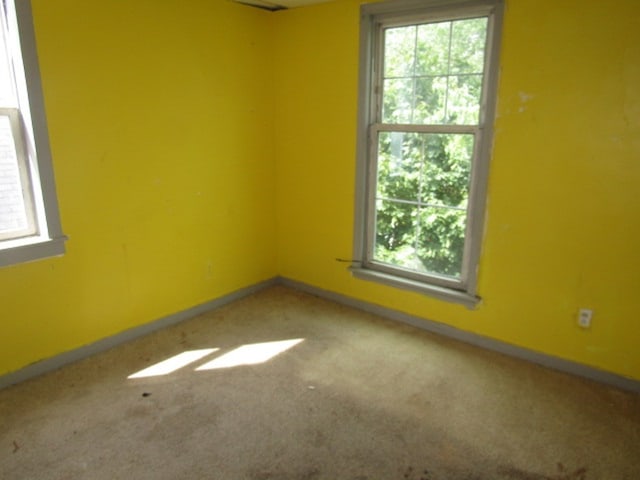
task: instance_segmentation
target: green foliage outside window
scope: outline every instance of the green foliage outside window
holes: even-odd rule
[[[378,138],[378,160],[374,259],[410,270],[459,277],[461,273],[465,240],[465,233],[474,137],[473,133],[448,133],[381,131]],[[385,45],[382,105],[382,123],[398,125],[478,125],[487,22],[484,18],[392,28],[385,30]]]

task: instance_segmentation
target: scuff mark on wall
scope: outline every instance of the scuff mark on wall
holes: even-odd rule
[[[521,104],[519,108],[518,107],[518,112],[521,113],[525,111],[526,109],[526,104],[534,98],[534,95],[523,92],[518,92],[519,99]]]

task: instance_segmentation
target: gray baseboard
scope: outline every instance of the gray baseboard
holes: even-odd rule
[[[438,322],[414,316],[392,309],[350,297],[293,280],[280,277],[277,281],[282,285],[298,290],[344,305],[368,312],[384,318],[400,322],[437,334],[493,351],[541,365],[545,367],[578,376],[625,390],[640,393],[640,381],[578,363],[531,350],[494,339],[469,332]]]
[[[276,277],[241,289],[218,298],[100,340],[90,344],[35,363],[0,377],[0,389],[46,373],[156,331],[176,324],[235,301],[264,289],[278,284],[388,319],[410,325],[417,328],[503,354],[538,364],[553,369],[640,394],[640,381],[567,360],[552,356],[458,329],[442,323],[411,315],[392,309],[347,296],[284,277]]]
[[[274,278],[240,289],[215,299],[137,327],[129,329],[117,334],[67,352],[34,363],[14,372],[0,376],[0,389],[27,380],[104,351],[156,331],[184,321],[242,298],[279,283],[279,278]]]

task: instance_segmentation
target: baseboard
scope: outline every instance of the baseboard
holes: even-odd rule
[[[27,380],[104,351],[164,328],[174,325],[242,298],[279,283],[279,278],[273,278],[268,280],[240,289],[212,300],[137,327],[132,328],[112,336],[102,339],[90,344],[29,365],[19,370],[0,377],[0,389]]]
[[[350,297],[294,280],[281,277],[277,281],[282,285],[314,295],[334,302],[368,312],[384,318],[404,323],[421,329],[493,351],[541,365],[553,369],[640,394],[640,381],[615,374],[575,362],[563,359],[462,330],[453,327],[442,323],[414,316],[392,309]]]
[[[438,322],[411,315],[392,309],[327,290],[284,277],[276,277],[265,281],[243,288],[207,302],[97,341],[93,343],[32,364],[19,370],[0,377],[0,389],[46,373],[164,328],[168,327],[215,309],[267,288],[278,284],[307,293],[347,306],[371,313],[384,318],[410,325],[414,327],[486,349],[531,362],[553,369],[640,394],[640,381],[578,363],[541,353],[469,332]]]

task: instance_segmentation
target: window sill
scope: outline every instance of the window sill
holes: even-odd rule
[[[387,285],[419,293],[445,301],[453,303],[461,304],[471,309],[477,307],[481,300],[479,297],[461,291],[408,279],[390,274],[360,267],[351,267],[350,270],[354,277],[364,280],[373,281]]]
[[[50,257],[61,255],[65,253],[65,248],[64,243],[68,238],[63,236],[56,238],[31,237],[15,240],[11,240],[0,242],[0,267],[8,266]]]

